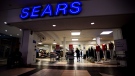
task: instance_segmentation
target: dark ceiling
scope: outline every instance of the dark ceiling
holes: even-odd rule
[[[22,29],[27,29],[32,30],[37,32],[40,31],[50,31],[54,30],[52,31],[63,30],[80,30],[84,29],[82,30],[87,29],[108,29],[119,28],[126,24],[127,23],[134,18],[135,18],[135,14],[122,14],[124,15],[120,14],[122,15],[114,15],[98,16],[88,17],[74,18],[58,19],[45,20],[29,21],[24,22],[12,23],[9,25],[14,26],[15,26]],[[93,25],[91,25],[91,21],[92,22],[96,23]],[[56,27],[52,27],[53,24],[57,25]]]

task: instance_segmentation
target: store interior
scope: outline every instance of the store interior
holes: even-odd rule
[[[34,41],[35,42],[31,43],[33,48],[29,51],[34,52],[31,50],[35,50],[37,52],[42,52],[45,54],[37,53],[36,55],[37,57],[42,58],[46,58],[51,55],[50,54],[51,52],[55,52],[56,46],[56,45],[60,45],[59,46],[58,50],[62,50],[61,51],[64,52],[63,50],[67,50],[65,52],[67,52],[71,50],[71,49],[75,51],[77,47],[80,51],[81,48],[81,50],[85,48],[87,50],[92,47],[94,48],[92,49],[96,49],[97,41],[97,40],[93,40],[93,39],[98,37],[98,44],[100,44],[101,50],[102,48],[102,44],[107,44],[107,46],[108,46],[109,41],[110,42],[114,43],[114,40],[116,40],[118,36],[121,40],[122,38],[122,33],[118,35],[116,35],[117,30],[119,30],[121,26],[125,24],[132,16],[131,14],[125,14],[123,15],[116,15],[98,16],[91,17],[73,18],[57,19],[47,20],[29,21],[16,23],[16,22],[11,23],[5,22],[2,24],[5,26],[1,26],[0,31],[0,32],[9,36],[20,38],[19,39],[20,44],[22,42],[21,38],[23,37],[23,30],[31,29],[30,35],[34,36],[33,37],[32,41]],[[102,35],[100,34],[104,31],[110,31],[112,32],[106,35]],[[70,34],[73,32],[80,32],[80,35],[74,36]],[[72,39],[78,39],[78,41],[72,41]],[[62,53],[64,58],[66,53]],[[76,53],[75,53],[74,53],[73,57],[76,57]],[[72,45],[72,48],[69,47],[69,45]],[[101,59],[103,59],[103,55],[100,56],[102,56]],[[57,44],[52,44],[55,42]],[[55,56],[55,60],[56,58],[58,56]],[[109,53],[106,55],[109,56]],[[40,26],[40,27],[38,26],[39,24]],[[107,50],[109,50],[108,47]],[[110,59],[110,57],[107,58]],[[26,25],[28,26],[23,26]],[[71,26],[73,27],[68,27]],[[102,50],[101,52],[102,55]],[[83,54],[85,53],[84,51]],[[115,34],[114,32],[115,30]],[[84,25],[86,26],[83,26]],[[96,59],[95,60],[96,62]]]
[[[74,30],[56,31],[50,31],[36,32],[39,38],[37,48],[39,48],[35,50],[37,50],[37,54],[36,54],[38,59],[49,59],[53,58],[55,59],[54,61],[62,62],[60,61],[63,60],[64,60],[63,58],[65,57],[65,60],[75,60],[73,59],[77,58],[76,51],[77,47],[78,48],[80,52],[80,58],[90,62],[93,63],[97,63],[95,62],[101,63],[110,61],[112,57],[111,56],[110,48],[109,44],[112,43],[114,47],[113,48],[113,56],[114,60],[116,58],[114,42],[113,33],[113,29],[90,29],[88,30]],[[101,44],[98,46],[100,46],[99,57],[100,55],[98,62],[97,59],[96,48],[97,44]],[[76,33],[81,33],[77,35],[73,35],[71,34],[75,32]],[[114,64],[118,65],[116,63],[112,63],[114,66]],[[106,47],[102,45],[106,44]],[[65,49],[65,55],[64,55],[64,51]],[[64,44],[64,39],[65,41],[65,45]],[[73,40],[71,39],[75,39],[75,41]],[[103,33],[104,31],[105,33],[105,34]],[[66,47],[64,49],[64,46]],[[56,25],[55,27],[57,27]],[[104,52],[105,50],[105,54]],[[107,32],[109,33],[106,33]],[[76,60],[75,61],[76,63]]]

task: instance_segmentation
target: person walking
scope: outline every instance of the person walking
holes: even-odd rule
[[[80,51],[77,47],[76,50],[77,62],[80,61]]]
[[[80,55],[82,59],[82,50],[80,48]]]

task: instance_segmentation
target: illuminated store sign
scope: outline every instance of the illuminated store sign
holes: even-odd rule
[[[55,16],[64,15],[69,15],[67,14],[74,15],[78,15],[82,10],[82,3],[79,1],[73,1],[75,2],[71,2],[69,5],[67,2],[62,2],[57,4],[55,10],[54,9],[51,4],[46,4],[46,6],[44,7],[41,5],[33,6],[32,8],[28,7],[22,8],[20,16],[21,19],[30,19],[28,18],[32,19],[37,18],[42,18],[46,16],[55,17]]]

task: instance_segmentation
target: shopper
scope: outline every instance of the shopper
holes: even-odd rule
[[[89,55],[88,50],[86,50],[86,57],[88,60]]]
[[[80,55],[82,59],[82,50],[80,48]]]
[[[80,61],[80,51],[77,47],[76,50],[77,61]]]

